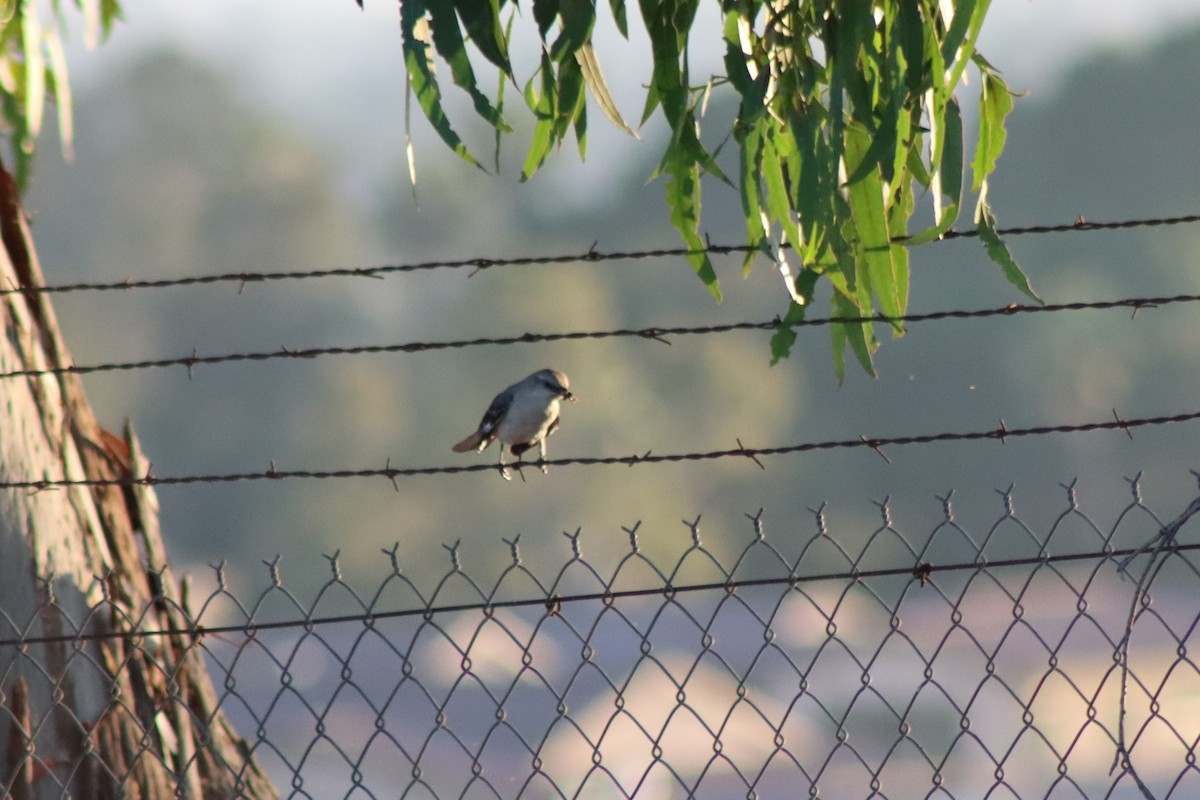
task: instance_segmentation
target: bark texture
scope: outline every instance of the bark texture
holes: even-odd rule
[[[202,657],[201,639],[190,635],[28,643],[38,637],[189,627],[160,537],[155,493],[151,486],[71,487],[35,490],[0,488],[0,751],[0,798],[237,798],[273,798],[277,794],[221,712]],[[70,374],[0,379],[0,482],[66,479],[113,479],[145,474],[149,466],[129,425],[120,437],[100,428],[77,376]],[[72,364],[46,293],[18,292],[0,295],[0,372],[48,369]],[[13,179],[0,168],[0,287],[26,289],[42,285],[42,276]]]

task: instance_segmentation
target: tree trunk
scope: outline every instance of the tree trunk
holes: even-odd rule
[[[189,622],[167,563],[158,525],[156,495],[150,486],[70,486],[36,490],[0,488],[0,753],[0,798],[31,798],[273,798],[277,794],[220,710],[202,658],[202,638],[185,635],[32,642],[37,638],[188,627]],[[130,427],[121,438],[100,428],[76,375],[0,379],[0,482],[52,480],[110,480],[144,475],[149,468]],[[0,309],[5,335],[0,341],[0,373],[71,365],[46,293],[9,293],[0,296]],[[42,277],[13,179],[0,167],[0,288],[41,287]]]

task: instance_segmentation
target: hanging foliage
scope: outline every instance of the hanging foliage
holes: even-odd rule
[[[964,194],[964,135],[958,90],[971,76],[978,85],[979,131],[974,147],[972,190],[978,197],[974,215],[986,252],[1012,284],[1031,299],[1040,300],[996,233],[986,187],[1003,147],[1013,97],[998,72],[975,49],[990,0],[721,0],[725,75],[694,84],[688,66],[688,47],[699,0],[639,0],[639,9],[651,45],[653,65],[641,122],[661,113],[672,132],[657,173],[664,181],[670,221],[689,248],[691,265],[718,301],[722,295],[701,234],[701,174],[708,173],[733,186],[700,140],[700,103],[713,89],[732,88],[740,102],[731,135],[739,150],[737,182],[751,253],[743,267],[748,270],[757,252],[769,257],[783,275],[788,305],[771,345],[774,360],[787,356],[796,338],[792,326],[804,318],[821,278],[832,286],[832,312],[851,321],[833,327],[834,362],[839,378],[844,375],[846,350],[872,375],[877,324],[863,318],[903,316],[909,298],[909,247],[938,239],[958,221]],[[435,55],[448,65],[452,81],[471,97],[476,112],[500,133],[509,131],[501,101],[493,104],[477,86],[467,42],[509,82],[517,82],[508,56],[512,21],[501,23],[507,0],[401,0],[401,30],[410,90],[440,138],[463,159],[478,164],[448,120],[435,70]],[[532,0],[531,12],[543,45],[539,68],[524,85],[524,100],[536,123],[521,178],[527,180],[572,131],[585,152],[588,93],[610,122],[630,131],[613,102],[591,40],[598,7],[589,0]],[[618,32],[628,37],[626,0],[608,0]],[[932,226],[910,230],[919,199],[931,205]],[[897,320],[889,324],[895,336],[904,331]]]
[[[73,132],[72,102],[63,42],[66,23],[62,0],[39,4],[50,12],[45,20],[38,12],[38,5],[31,0],[4,0],[0,5],[0,113],[11,147],[11,156],[16,179],[22,188],[26,185],[44,118],[46,101],[49,97],[56,105],[60,145],[65,156],[71,157]],[[107,37],[120,14],[118,0],[74,0],[71,4],[78,8],[84,17],[85,39],[90,48]]]

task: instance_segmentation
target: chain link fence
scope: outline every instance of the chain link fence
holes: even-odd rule
[[[1134,479],[1131,500],[1110,525],[1100,526],[1081,509],[1072,485],[1059,515],[1041,528],[1023,521],[1009,489],[994,522],[980,529],[959,522],[952,496],[942,499],[941,521],[917,535],[893,521],[889,502],[879,503],[880,523],[869,535],[839,535],[821,508],[783,532],[766,535],[763,512],[749,517],[745,531],[702,535],[698,520],[686,525],[690,543],[674,563],[658,564],[641,551],[638,526],[626,530],[624,552],[604,569],[588,559],[587,536],[567,534],[565,563],[552,575],[537,575],[522,562],[521,541],[510,541],[511,562],[491,580],[469,575],[454,544],[448,570],[432,587],[406,573],[397,547],[385,553],[386,578],[369,594],[351,588],[331,556],[332,576],[308,604],[289,591],[273,563],[269,587],[244,601],[234,596],[219,565],[212,594],[181,609],[190,646],[204,651],[224,711],[283,796],[299,798],[916,798],[1187,798],[1200,796],[1200,669],[1191,649],[1200,620],[1200,558],[1183,525],[1200,507],[1200,499],[1170,520],[1149,510]],[[60,675],[36,661],[29,622],[0,613],[0,747],[40,797],[73,797],[78,775],[91,770],[123,786],[130,774],[100,763],[89,738],[103,714],[139,714],[146,731],[131,760],[157,759],[180,775],[178,795],[194,793],[183,776],[193,758],[156,733],[156,714],[191,714],[185,701],[149,710],[118,693],[89,720],[59,712],[33,713],[20,697],[35,687],[52,695],[79,681],[103,681],[121,666],[104,662],[90,637],[118,628],[151,657],[158,635],[135,629],[139,615],[105,600],[84,619],[55,620],[73,654]],[[37,745],[65,725],[81,743],[74,759],[48,759]],[[40,618],[65,615],[51,599]],[[15,773],[0,788],[14,797]],[[248,764],[227,763],[235,775]]]

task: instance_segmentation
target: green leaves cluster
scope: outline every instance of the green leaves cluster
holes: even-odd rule
[[[46,99],[52,97],[56,105],[61,146],[65,155],[70,156],[73,137],[72,103],[63,40],[67,23],[63,2],[36,3],[31,0],[1,0],[0,5],[0,109],[6,134],[10,137],[16,178],[20,187],[26,185],[32,164],[37,139],[42,130]],[[71,4],[82,14],[87,44],[92,47],[99,39],[107,37],[120,14],[119,0],[74,0]],[[39,7],[50,12],[47,20],[39,14]]]
[[[900,317],[906,312],[909,290],[909,247],[939,238],[957,222],[964,199],[964,134],[958,91],[968,77],[977,78],[980,125],[974,153],[970,191],[979,195],[974,215],[987,253],[1019,291],[1038,299],[997,234],[987,200],[987,181],[1003,148],[1012,95],[996,70],[975,49],[990,0],[721,0],[725,74],[693,85],[687,53],[699,0],[637,0],[654,59],[641,122],[661,112],[672,133],[658,171],[664,180],[671,221],[689,247],[692,267],[718,300],[721,292],[700,233],[701,175],[706,172],[733,186],[700,140],[701,102],[714,88],[731,87],[740,100],[731,136],[739,151],[737,180],[749,243],[773,260],[785,277],[789,306],[771,343],[775,360],[787,356],[796,338],[792,327],[803,319],[822,278],[832,287],[832,313],[848,321],[833,327],[834,364],[841,378],[848,350],[870,374],[878,343],[872,316]],[[404,0],[400,16],[411,90],[441,138],[464,159],[477,164],[447,120],[434,71],[434,53],[450,66],[451,79],[473,99],[476,111],[500,133],[508,131],[499,101],[493,106],[478,88],[464,42],[468,40],[501,73],[500,101],[505,81],[516,83],[508,57],[509,28],[501,23],[505,0]],[[586,146],[586,92],[615,124],[628,129],[609,96],[591,41],[597,9],[591,0],[530,0],[542,47],[540,67],[524,86],[524,101],[537,123],[521,177],[526,180],[573,129],[582,155]],[[933,223],[921,231],[909,230],[920,201],[929,204]],[[610,11],[622,36],[627,34],[625,0],[609,0]],[[893,336],[904,332],[900,321],[891,322]]]

